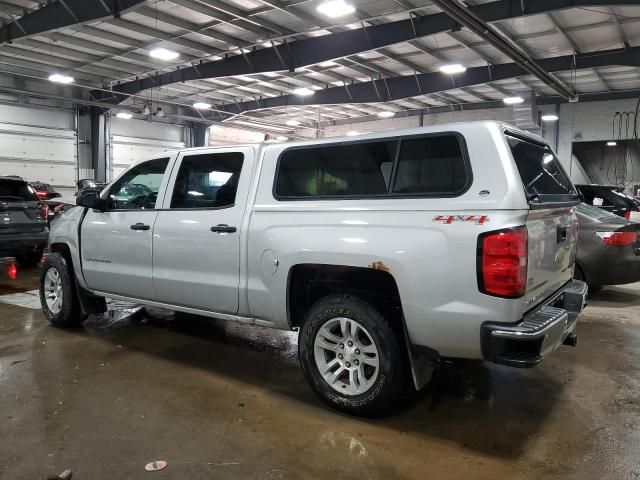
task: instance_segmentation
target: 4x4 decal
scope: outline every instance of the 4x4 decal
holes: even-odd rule
[[[478,225],[483,225],[489,221],[489,215],[438,215],[432,219],[433,222],[441,222],[444,224],[451,224],[455,222],[470,222],[474,223]]]

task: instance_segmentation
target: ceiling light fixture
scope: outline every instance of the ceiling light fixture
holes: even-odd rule
[[[57,74],[53,74],[48,77],[49,80],[56,83],[67,84],[74,82],[74,78],[73,77],[60,74],[55,73]]]
[[[289,140],[289,137],[285,136],[277,136],[276,139],[278,141],[285,141]]]
[[[377,116],[383,118],[390,118],[395,116],[395,112],[391,111],[382,111],[378,113]]]
[[[439,69],[442,73],[449,74],[456,74],[463,73],[466,71],[466,67],[460,64],[447,64],[449,65],[444,65],[439,68]]]
[[[193,108],[200,110],[206,110],[211,108],[212,106],[211,104],[204,102],[197,102],[193,104]]]
[[[116,115],[117,118],[128,120],[132,118],[133,115],[129,112],[118,112]]]
[[[301,87],[293,90],[293,93],[300,96],[309,96],[315,94],[314,90],[311,89],[306,87]]]
[[[503,99],[503,102],[507,105],[513,105],[520,104],[524,102],[523,98],[518,96],[515,96],[511,97],[507,97]]]
[[[541,116],[541,120],[545,122],[554,122],[559,120],[559,118],[557,115],[553,114],[547,114]]]
[[[615,141],[608,141],[607,144],[607,146],[614,147],[612,146],[617,146],[617,142]]]
[[[356,131],[349,131],[345,134],[348,136],[355,136],[360,135],[360,132]]]
[[[326,0],[321,3],[317,6],[317,11],[331,18],[335,18],[351,14],[355,12],[355,8],[350,4],[347,3],[343,0]]]
[[[174,51],[163,48],[155,48],[148,53],[153,58],[159,59],[164,61],[168,61],[173,60],[179,57],[179,53]]]
[[[299,121],[291,119],[286,121],[286,125],[295,127],[300,125],[302,123]]]

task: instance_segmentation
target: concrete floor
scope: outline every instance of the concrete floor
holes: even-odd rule
[[[640,479],[640,285],[606,289],[594,297],[580,324],[578,348],[564,348],[534,369],[525,371],[477,363],[447,363],[406,411],[384,419],[364,420],[339,414],[324,407],[308,389],[296,360],[296,334],[196,318],[176,321],[171,313],[156,311],[130,316],[130,310],[90,319],[82,330],[64,331],[48,327],[40,310],[0,303],[0,479],[41,479],[68,468],[74,472],[74,479],[380,479]],[[35,270],[13,287],[0,287],[1,295],[37,288]],[[168,461],[167,469],[149,474],[144,469],[145,463],[158,459]]]

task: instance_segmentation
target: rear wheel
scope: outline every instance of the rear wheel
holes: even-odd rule
[[[50,324],[54,326],[63,328],[80,326],[86,317],[82,313],[76,293],[75,284],[70,267],[65,257],[57,253],[53,253],[47,256],[42,269],[40,280],[40,297],[42,309]]]
[[[307,313],[299,338],[299,356],[304,373],[311,386],[324,402],[335,408],[355,415],[370,416],[381,414],[397,404],[408,390],[409,382],[407,357],[401,336],[374,305],[356,296],[344,294],[327,296],[319,300]]]

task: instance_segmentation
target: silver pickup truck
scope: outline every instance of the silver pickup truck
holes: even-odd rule
[[[160,153],[129,168],[101,192],[86,190],[77,195],[77,205],[52,222],[48,255],[41,276],[41,302],[50,324],[62,327],[78,326],[88,315],[103,312],[108,297],[189,313],[283,329],[299,329],[299,356],[303,371],[313,389],[331,406],[359,415],[375,415],[388,409],[413,387],[419,389],[428,381],[432,367],[443,357],[481,359],[515,367],[532,367],[562,344],[576,345],[576,320],[584,305],[587,286],[573,278],[578,229],[574,210],[580,199],[554,153],[541,138],[499,122],[475,122],[292,143],[211,147]]]

